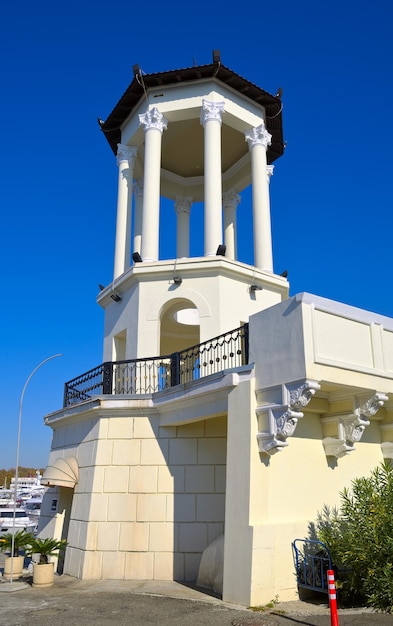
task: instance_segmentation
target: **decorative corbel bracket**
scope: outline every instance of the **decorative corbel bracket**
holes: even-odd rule
[[[282,450],[288,445],[287,438],[293,435],[299,419],[303,417],[303,412],[300,410],[307,405],[320,387],[319,382],[308,380],[285,384],[273,390],[267,390],[257,393],[257,399],[258,405],[256,409],[256,413],[258,418],[258,440],[259,452],[272,455]],[[282,404],[274,403],[267,403],[263,398],[279,394],[281,397]]]
[[[381,448],[384,460],[389,460],[393,463],[393,442],[389,441],[390,442],[382,442],[381,444]]]
[[[333,456],[337,458],[341,458],[355,449],[355,443],[360,441],[365,429],[370,423],[369,418],[373,417],[389,398],[384,394],[380,392],[376,392],[373,396],[369,397],[362,396],[354,398],[354,410],[350,414],[344,415],[331,416],[322,419],[322,422],[327,421],[337,421],[337,437],[324,437],[323,444],[326,456]]]

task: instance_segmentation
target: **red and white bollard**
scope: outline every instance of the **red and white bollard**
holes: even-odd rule
[[[327,570],[328,592],[329,602],[331,617],[331,626],[339,626],[337,607],[336,592],[335,582],[334,575],[334,570]]]

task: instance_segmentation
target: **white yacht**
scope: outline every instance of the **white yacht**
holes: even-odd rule
[[[37,493],[25,501],[22,506],[26,514],[29,518],[35,525],[35,530],[38,526],[38,523],[41,511],[41,507],[43,498],[43,494]]]
[[[34,532],[36,525],[34,521],[33,522],[22,508],[4,507],[0,507],[0,535],[12,532],[17,532],[21,530],[32,532]]]
[[[11,489],[0,489],[0,507],[13,507],[14,505],[14,497],[15,495],[13,490]]]

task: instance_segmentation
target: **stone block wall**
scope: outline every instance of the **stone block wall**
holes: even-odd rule
[[[124,579],[142,579],[195,581],[203,551],[224,530],[226,470],[226,416],[175,427],[160,427],[158,417],[120,417],[100,418],[100,427],[93,430],[98,436],[94,443],[95,453],[90,465],[79,466],[80,478],[74,493],[65,566],[65,573],[83,578]],[[82,441],[75,451],[77,457],[84,458]]]

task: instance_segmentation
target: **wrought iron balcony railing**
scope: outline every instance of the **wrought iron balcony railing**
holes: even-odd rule
[[[118,395],[151,394],[179,384],[186,383],[217,372],[247,364],[249,351],[248,340],[248,324],[245,325],[202,343],[171,355],[136,359],[104,363],[65,383],[64,396],[64,407],[75,405],[90,399],[95,395],[101,394],[108,395]]]

